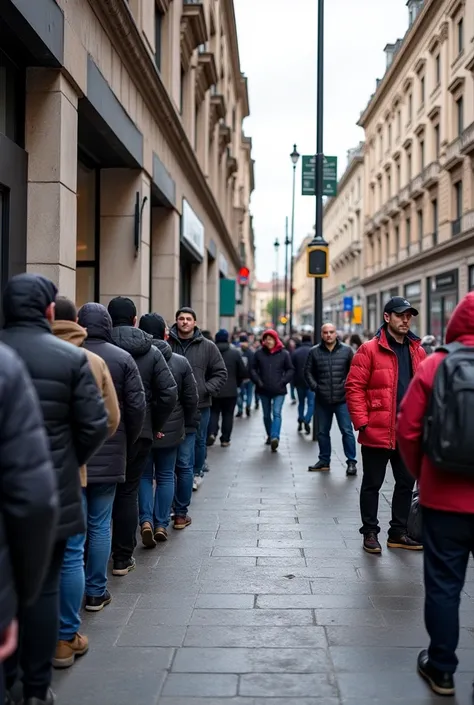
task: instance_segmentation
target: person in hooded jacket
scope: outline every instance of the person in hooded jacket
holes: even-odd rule
[[[112,598],[107,588],[107,567],[111,550],[111,523],[114,500],[117,486],[125,481],[127,452],[138,439],[145,421],[146,407],[145,392],[137,366],[131,355],[114,344],[112,337],[112,322],[106,308],[98,303],[86,303],[78,312],[78,324],[88,332],[82,346],[99,356],[106,363],[111,375],[117,396],[120,410],[120,421],[116,432],[87,463],[87,486],[83,491],[86,510],[88,544],[85,583],[85,610],[93,612],[99,611],[111,602]]]
[[[86,539],[86,532],[69,538],[67,543],[61,572],[60,591],[60,624],[59,637],[53,662],[54,668],[66,668],[72,666],[77,656],[82,656],[87,652],[89,645],[88,638],[78,632],[81,624],[80,611],[85,591],[84,550]],[[107,365],[103,359],[91,351],[83,348],[104,401],[108,417],[109,437],[116,432],[120,419],[120,410],[116,391]],[[88,332],[77,323],[77,310],[74,303],[65,296],[57,296],[55,304],[55,319],[51,326],[55,336],[77,347],[82,347]],[[87,469],[84,465],[80,470],[82,487],[87,488]],[[88,555],[88,562],[95,556],[93,550]],[[106,561],[103,565],[103,575],[106,571]],[[88,524],[88,513],[86,508],[86,523]]]
[[[230,446],[233,424],[234,412],[239,388],[248,375],[241,351],[229,344],[229,334],[227,330],[221,329],[216,333],[215,342],[224,361],[227,371],[227,380],[216,396],[213,397],[211,411],[210,421],[208,429],[208,445],[213,445],[218,433],[220,416],[222,415],[221,447],[226,447]]]
[[[188,526],[191,520],[187,513],[191,499],[193,486],[193,475],[192,466],[188,465],[183,468],[178,462],[178,450],[183,443],[194,444],[200,417],[198,406],[199,400],[196,381],[191,366],[186,358],[173,352],[165,340],[167,328],[165,320],[159,314],[151,313],[142,316],[139,325],[140,329],[153,336],[153,345],[157,347],[163,355],[174,377],[178,391],[178,400],[159,437],[154,439],[152,450],[141,478],[139,493],[140,521],[142,541],[146,547],[153,548],[156,544],[167,540],[172,505],[175,498],[174,529],[179,530]],[[153,478],[156,480],[155,496],[153,500]]]
[[[397,427],[397,437],[399,449],[408,470],[418,483],[419,501],[422,511],[422,526],[424,553],[425,606],[424,611],[426,629],[430,638],[429,648],[420,652],[418,659],[418,671],[436,694],[449,696],[455,694],[454,676],[458,663],[456,654],[459,638],[459,606],[470,557],[474,549],[474,484],[472,477],[437,468],[423,451],[424,422],[428,411],[437,372],[447,353],[440,351],[430,355],[418,367],[401,403]],[[446,332],[446,344],[455,343],[474,348],[474,292],[470,292],[458,304],[449,321]]]
[[[105,440],[108,430],[108,420],[103,401],[84,352],[54,336],[51,329],[57,289],[51,281],[40,275],[28,273],[15,276],[7,284],[3,298],[4,329],[1,334],[1,340],[17,352],[27,367],[38,396],[49,441],[52,458],[57,475],[60,509],[55,546],[40,595],[34,604],[19,617],[22,636],[20,650],[6,661],[4,667],[8,690],[16,680],[19,660],[22,666],[24,699],[27,705],[51,704],[55,701],[51,688],[52,664],[59,628],[59,582],[66,542],[72,536],[85,531],[79,468],[89,459]]]
[[[127,462],[126,481],[117,488],[113,512],[112,554],[113,558],[113,575],[123,576],[135,568],[134,550],[136,546],[136,532],[139,521],[138,508],[138,493],[141,476],[149,455],[152,444],[157,433],[161,433],[177,402],[177,386],[163,355],[152,343],[153,337],[137,327],[137,311],[134,302],[130,298],[118,296],[110,301],[108,308],[113,323],[112,337],[117,346],[130,353],[135,360],[144,386],[147,408],[145,422],[138,440],[131,449]]]
[[[287,385],[293,380],[294,370],[289,353],[284,347],[276,331],[269,329],[262,334],[262,345],[254,355],[251,371],[251,375],[257,389],[262,405],[265,429],[267,436],[266,444],[271,446],[272,452],[276,452],[279,445],[282,417],[282,409],[287,391]]]
[[[39,402],[27,371],[19,357],[7,346],[0,344],[0,482],[1,490],[0,513],[0,703],[11,703],[10,697],[5,695],[3,680],[3,661],[15,653],[18,641],[17,609],[28,609],[35,600],[41,588],[50,559],[55,538],[58,503],[55,472],[53,466]]]

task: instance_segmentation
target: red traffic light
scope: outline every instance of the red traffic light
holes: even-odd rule
[[[248,278],[250,273],[250,270],[246,267],[241,267],[239,271],[239,277],[244,278]]]

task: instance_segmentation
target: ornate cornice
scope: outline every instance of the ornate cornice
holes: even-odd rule
[[[180,38],[181,60],[182,66],[186,71],[189,67],[193,51],[199,46],[203,44],[207,41],[208,37],[203,4],[199,2],[194,3],[184,3],[181,19],[180,30]]]
[[[205,179],[196,155],[182,124],[181,119],[162,81],[151,56],[145,46],[127,3],[123,0],[89,0],[89,2],[140,93],[151,114],[158,124],[174,155],[191,183],[196,195],[200,199],[233,259],[235,266],[240,266],[239,256],[215,197]]]
[[[214,54],[210,52],[204,52],[199,54],[196,72],[196,101],[198,104],[202,102],[207,91],[212,86],[216,84],[218,80]]]

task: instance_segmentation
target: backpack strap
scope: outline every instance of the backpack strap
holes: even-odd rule
[[[444,352],[448,354],[455,352],[465,347],[464,345],[458,342],[454,342],[452,343],[446,344],[435,348],[435,352]]]

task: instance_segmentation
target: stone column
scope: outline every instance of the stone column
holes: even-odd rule
[[[27,68],[26,116],[25,125],[25,147],[29,155],[28,170],[27,271],[43,274],[56,284],[61,294],[75,300],[77,184],[77,114],[78,96],[65,77],[56,69]]]
[[[217,261],[208,259],[207,276],[207,327],[214,335],[218,328],[219,316],[219,275]]]
[[[100,237],[100,302],[105,305],[116,296],[127,296],[134,300],[139,316],[149,311],[150,281],[150,180],[146,174],[138,170],[116,168],[101,170]],[[134,237],[136,193],[139,193],[139,208],[141,212],[139,247],[138,252],[135,251]]]
[[[152,311],[159,313],[166,319],[170,326],[174,321],[176,311],[179,305],[180,257],[180,217],[176,211],[163,208],[153,208],[151,233],[152,241]]]

